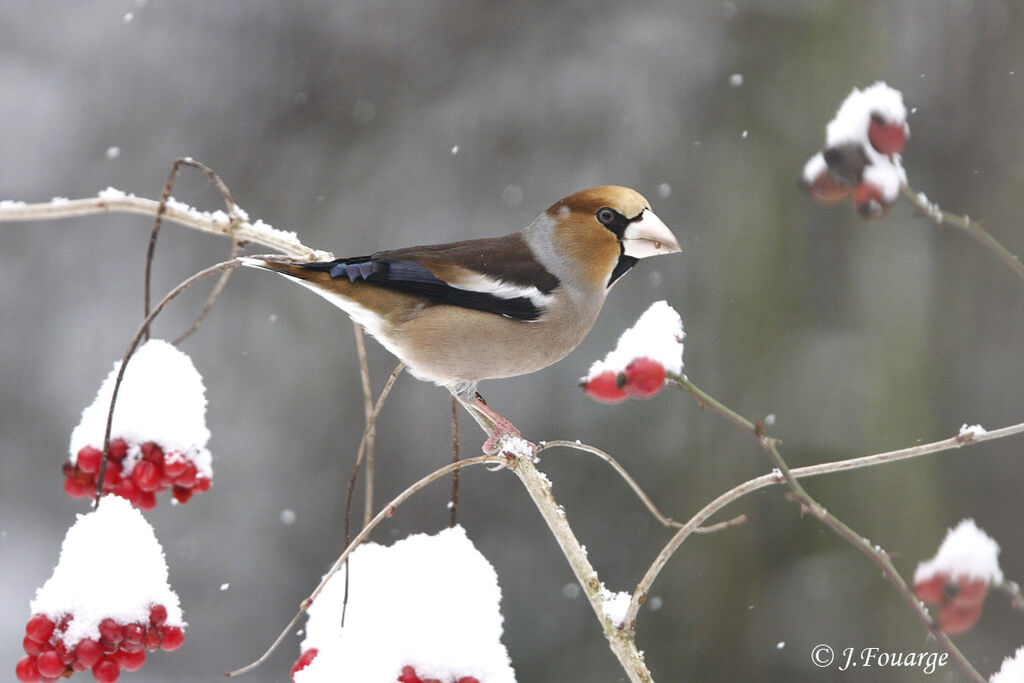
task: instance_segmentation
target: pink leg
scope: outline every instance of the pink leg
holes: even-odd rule
[[[496,454],[499,449],[499,442],[506,437],[514,437],[521,438],[521,434],[514,424],[492,409],[478,396],[469,405],[487,418],[494,424],[495,428],[483,445],[483,451],[488,454]],[[526,441],[532,452],[536,450],[535,444]]]

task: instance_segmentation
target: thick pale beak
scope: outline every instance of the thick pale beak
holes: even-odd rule
[[[636,258],[643,258],[656,255],[680,252],[681,249],[675,237],[663,222],[649,209],[645,209],[638,220],[631,222],[623,234],[624,254]]]

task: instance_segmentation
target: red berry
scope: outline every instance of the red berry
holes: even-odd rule
[[[76,660],[87,668],[91,668],[97,662],[102,658],[103,654],[102,648],[97,640],[87,639],[82,639],[76,646],[74,651]]]
[[[82,498],[90,495],[90,493],[94,493],[94,487],[87,483],[84,483],[75,479],[69,478],[64,480],[64,488],[66,493],[73,498]]]
[[[36,661],[36,665],[41,676],[45,678],[54,678],[62,674],[67,667],[55,650],[50,650],[40,654]]]
[[[163,469],[166,475],[172,478],[176,477],[183,473],[187,467],[188,460],[179,453],[173,452],[164,456]]]
[[[945,592],[945,588],[947,577],[942,574],[937,574],[929,578],[916,583],[913,590],[919,599],[929,604],[940,604],[944,602],[946,597]]]
[[[142,460],[136,464],[131,474],[131,479],[140,490],[149,492],[156,491],[159,485],[160,473],[159,467],[149,460]]]
[[[159,627],[153,627],[147,630],[146,636],[144,641],[144,645],[147,650],[152,651],[159,649],[162,641],[162,635]]]
[[[104,475],[104,489],[106,490],[115,488],[122,474],[123,468],[120,461],[108,459]]]
[[[54,649],[62,663],[67,665],[74,661],[75,657],[74,650],[67,647],[62,639],[58,638],[55,644]]]
[[[26,635],[23,639],[23,648],[27,655],[36,656],[42,652],[44,648],[43,644],[36,641]]]
[[[26,628],[26,636],[38,643],[42,643],[49,640],[55,628],[54,623],[45,615],[41,613],[37,613],[32,616],[27,623]]]
[[[907,128],[904,122],[887,122],[877,114],[872,114],[868,130],[868,137],[871,144],[876,150],[882,154],[888,155],[901,153],[907,140]]]
[[[166,651],[174,651],[181,647],[184,641],[184,633],[181,627],[175,626],[168,626],[163,629],[161,648]]]
[[[624,400],[629,396],[623,388],[625,381],[625,374],[607,370],[586,381],[583,385],[585,391],[597,400],[607,403],[617,403]]]
[[[162,464],[164,459],[164,454],[161,448],[153,442],[146,442],[141,445],[142,456],[144,460],[149,461],[155,464]]]
[[[949,597],[949,603],[959,608],[980,607],[986,598],[989,586],[987,581],[980,579],[971,579],[966,577],[962,577],[956,582],[955,589]]]
[[[190,488],[194,487],[196,483],[197,471],[195,464],[191,461],[187,461],[185,469],[180,475],[175,478],[174,483],[185,488]]]
[[[882,219],[888,212],[889,208],[889,204],[882,195],[881,189],[870,183],[863,181],[854,189],[854,202],[857,209],[861,216],[867,219]]]
[[[136,501],[134,501],[135,505],[141,510],[151,510],[156,507],[157,503],[155,492],[149,491],[142,491],[139,495]]]
[[[481,683],[476,677],[469,676],[464,677],[460,677],[456,683]]]
[[[130,477],[126,477],[119,480],[114,490],[114,494],[122,497],[128,500],[133,504],[137,502],[141,492],[134,482]]]
[[[938,617],[938,624],[940,629],[944,632],[950,635],[957,635],[965,632],[975,625],[980,617],[981,611],[980,605],[970,607],[962,608],[952,604],[948,604],[940,610]]]
[[[111,618],[104,618],[98,626],[102,641],[109,643],[118,644],[124,639],[123,627]]]
[[[92,474],[98,471],[103,458],[103,453],[98,449],[91,446],[85,446],[77,453],[77,467],[83,472]]]
[[[293,679],[295,675],[298,671],[302,670],[308,666],[318,654],[318,648],[310,648],[301,654],[300,656],[293,665],[291,669],[291,675]]]
[[[142,624],[136,623],[131,623],[123,626],[124,642],[127,643],[141,645],[145,639],[146,629]]]
[[[123,644],[121,649],[113,654],[113,658],[119,665],[121,669],[128,671],[135,671],[141,668],[144,664],[146,657],[146,653],[144,649],[140,649],[135,651],[129,651],[125,650]]]
[[[127,444],[122,438],[112,439],[109,445],[109,457],[115,460],[121,460],[126,456],[128,448]]]
[[[25,656],[18,661],[15,669],[16,677],[20,683],[38,683],[42,678],[37,666],[35,657],[29,656]]]
[[[811,184],[805,185],[806,189],[815,200],[825,204],[832,204],[843,200],[850,196],[852,191],[852,187],[837,180],[833,174],[826,168],[820,172]]]
[[[208,477],[197,477],[194,487],[196,491],[201,492],[208,491],[212,483],[212,479]]]
[[[666,374],[664,366],[648,357],[640,357],[629,363],[625,370],[626,382],[624,388],[629,395],[638,398],[650,398],[657,394],[665,384]]]
[[[161,626],[166,622],[168,615],[167,608],[159,603],[151,607],[149,613],[149,622],[154,626]]]
[[[401,673],[398,679],[398,683],[423,683],[412,666],[403,666]]]
[[[172,493],[174,499],[183,504],[188,502],[188,500],[192,497],[194,489],[186,488],[176,485],[174,485]]]
[[[87,666],[76,659],[76,660],[72,662],[70,666],[73,671],[77,672],[84,672],[90,670],[92,666]]]
[[[98,683],[113,683],[119,678],[120,672],[120,666],[115,660],[109,657],[106,657],[92,667],[93,676]]]

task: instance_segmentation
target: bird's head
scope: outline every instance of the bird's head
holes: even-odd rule
[[[603,279],[609,287],[641,258],[681,251],[675,236],[653,212],[647,200],[637,191],[622,186],[599,186],[575,193],[557,202],[548,209],[546,215],[555,223],[554,238],[566,252],[570,253],[583,264],[587,280]]]

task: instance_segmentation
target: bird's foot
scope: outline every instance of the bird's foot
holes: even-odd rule
[[[504,454],[511,457],[533,457],[536,451],[536,445],[522,437],[518,428],[510,421],[486,405],[480,398],[471,403],[473,407],[493,423],[494,428],[482,448],[483,452],[489,455]]]

